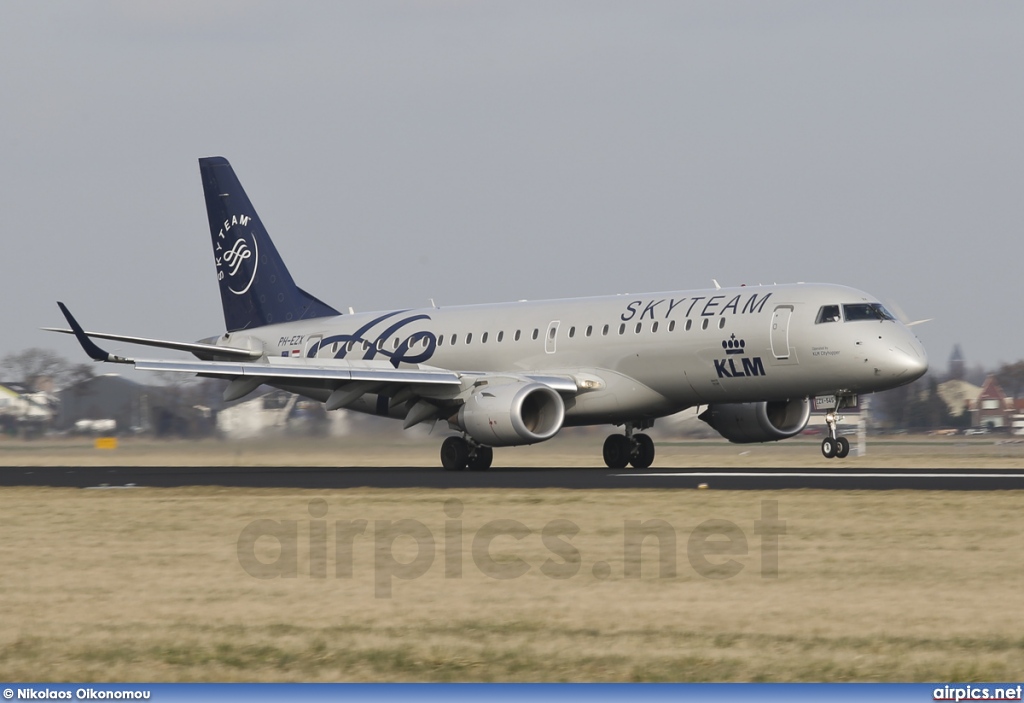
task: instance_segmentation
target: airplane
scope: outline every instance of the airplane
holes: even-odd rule
[[[393,310],[367,313],[341,312],[297,286],[228,161],[220,156],[199,159],[226,332],[194,343],[85,331],[62,302],[58,304],[71,328],[43,328],[75,335],[86,353],[96,361],[129,364],[140,370],[186,373],[227,380],[224,401],[240,400],[264,384],[322,402],[328,411],[345,409],[403,420],[403,428],[440,420],[455,432],[441,443],[441,463],[446,470],[486,470],[493,462],[493,448],[534,444],[553,438],[563,427],[607,424],[624,428],[605,439],[602,456],[607,467],[645,469],[654,464],[655,445],[646,431],[660,418],[697,406],[701,419],[734,444],[778,441],[798,435],[808,424],[813,399],[828,399],[822,454],[828,458],[848,456],[849,440],[836,434],[840,409],[856,404],[858,396],[897,387],[921,377],[929,367],[926,352],[914,334],[869,293],[834,284],[757,285],[630,295]],[[145,359],[116,356],[97,346],[96,338],[191,353],[194,359]]]

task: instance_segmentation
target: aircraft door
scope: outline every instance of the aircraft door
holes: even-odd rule
[[[545,352],[549,354],[554,354],[556,350],[557,335],[560,322],[556,320],[549,323],[545,338]]]
[[[789,330],[791,318],[794,308],[789,305],[781,305],[776,307],[772,315],[770,336],[772,351],[776,359],[787,359],[790,357]]]

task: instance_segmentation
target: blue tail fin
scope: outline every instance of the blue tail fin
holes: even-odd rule
[[[335,309],[299,288],[288,271],[228,161],[220,156],[199,159],[226,326],[229,332],[273,324],[305,319],[341,315]]]

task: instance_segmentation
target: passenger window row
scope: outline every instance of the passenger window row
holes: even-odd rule
[[[652,333],[658,333],[660,329],[674,332],[677,328],[677,321],[672,320],[664,327],[660,321],[648,323],[638,322],[634,324],[620,323],[616,331],[619,336],[623,336],[629,331],[635,334],[640,334],[646,328]],[[592,324],[582,328],[573,325],[568,328],[567,337],[572,340],[578,336],[588,338],[597,336],[598,331]],[[458,344],[460,337],[456,332],[450,335],[438,335],[438,346],[454,346]],[[607,324],[600,329],[600,336],[607,337],[612,334],[613,328]],[[699,326],[701,330],[707,330],[711,325],[711,318],[703,318]],[[679,326],[685,331],[690,331],[694,326],[693,319],[687,319],[684,325]],[[530,336],[533,341],[540,338],[540,328],[534,328]],[[464,339],[464,344],[468,345],[473,343],[473,333],[467,333]],[[516,330],[512,339],[517,342],[523,338],[522,330]],[[726,323],[726,317],[720,317],[716,328],[723,329]],[[558,330],[552,326],[549,330],[549,336],[551,340],[555,339]],[[479,339],[480,343],[487,343],[490,333],[484,332]],[[498,342],[502,342],[505,336],[503,331],[499,331],[494,339]],[[426,346],[425,338],[422,346]],[[397,337],[395,343],[397,348]]]
[[[335,355],[344,347],[347,354],[358,350],[366,353],[373,345],[379,351],[383,351],[386,346],[392,350],[397,350],[403,341],[401,337],[394,337],[389,341],[380,338],[374,345],[369,341],[334,342],[330,352]],[[586,339],[595,336],[597,332],[593,325],[588,325],[582,331],[576,325],[568,327],[567,338],[575,339],[579,330]],[[639,322],[631,325],[620,323],[616,329],[618,336],[624,336],[629,329],[635,334],[641,334],[645,328],[645,323]],[[660,321],[653,321],[646,328],[652,333],[657,333],[663,329],[673,333],[677,328],[677,321],[672,320],[664,327]],[[442,334],[437,337],[437,346],[456,346],[461,338],[457,332],[449,335]],[[410,348],[427,348],[429,342],[427,335],[415,336],[409,343]],[[600,336],[607,337],[612,333],[612,327],[606,323],[600,330]],[[524,337],[522,329],[517,329],[512,336],[512,341],[519,342]],[[681,327],[685,332],[694,328],[693,319],[687,319]],[[469,345],[473,343],[474,335],[471,331],[463,336],[464,344]],[[489,332],[483,332],[478,339],[479,343],[486,344],[491,337]],[[535,342],[540,336],[540,328],[534,328],[528,337]],[[497,332],[494,338],[495,342],[502,343],[506,337],[504,330]],[[702,318],[700,326],[701,331],[710,328],[710,318]],[[717,329],[724,329],[726,322],[726,317],[719,317]],[[550,337],[553,341],[557,334],[557,329],[553,327],[549,331]]]

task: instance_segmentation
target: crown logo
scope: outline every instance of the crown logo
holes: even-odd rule
[[[743,354],[745,351],[745,340],[741,339],[736,340],[736,335],[732,334],[730,338],[722,342],[723,349],[725,349],[725,354],[734,355]]]

